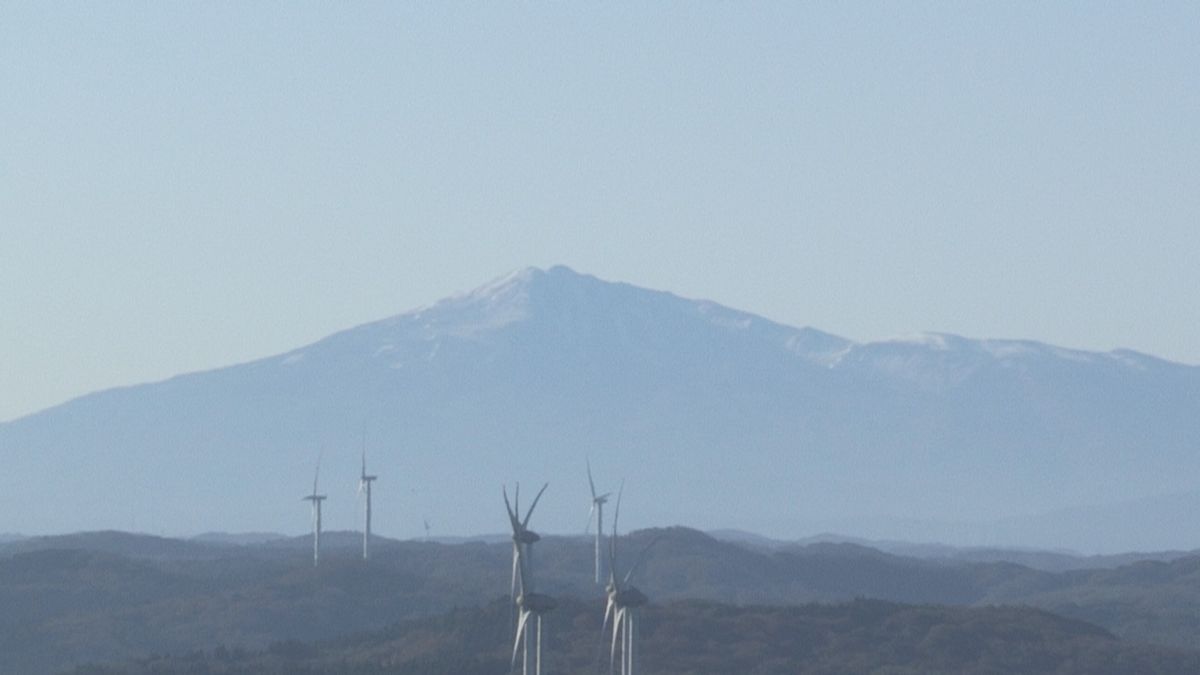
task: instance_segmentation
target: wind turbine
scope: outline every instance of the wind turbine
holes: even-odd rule
[[[540,540],[540,536],[528,528],[531,516],[548,484],[544,484],[536,496],[524,518],[520,518],[519,487],[518,482],[513,501],[509,501],[506,487],[501,488],[512,531],[513,554],[511,596],[517,611],[517,616],[512,663],[514,668],[518,651],[523,649],[523,674],[529,675],[530,649],[528,634],[529,618],[535,615],[537,628],[535,666],[535,675],[540,675],[542,614],[554,608],[554,601],[548,597],[534,592],[533,563],[533,544]]]
[[[312,494],[301,498],[303,500],[312,502],[313,526],[313,562],[315,568],[319,564],[321,526],[321,505],[326,496],[318,494],[318,484],[320,464],[320,459],[318,461],[314,479]]]
[[[587,464],[588,477],[592,500],[585,535],[590,528],[592,521],[592,515],[596,515],[595,554],[595,581],[596,585],[603,583],[603,508],[612,492],[601,495],[597,495],[590,467],[590,460]]]
[[[607,628],[610,618],[613,622],[610,649],[610,675],[616,673],[617,643],[621,644],[620,675],[634,675],[637,662],[637,645],[640,608],[648,603],[648,596],[629,583],[635,572],[644,560],[647,552],[659,541],[658,536],[644,548],[636,562],[620,580],[617,574],[617,524],[623,486],[619,492],[613,520],[613,530],[610,542],[609,565],[609,580],[606,588],[607,600],[602,631]]]
[[[365,494],[365,524],[363,536],[363,560],[369,559],[369,545],[371,534],[372,512],[372,503],[371,496],[372,482],[376,480],[377,476],[367,474],[365,462],[365,430],[364,433],[364,440],[362,452],[362,458],[359,489],[359,494]]]
[[[510,503],[507,493],[506,487],[502,487],[506,509],[512,530],[513,556],[511,596],[515,602],[518,595],[518,583],[521,590],[534,590],[525,586],[527,582],[532,585],[533,544],[540,540],[541,536],[527,527],[535,507],[549,484],[545,483],[533,501],[523,520],[520,517],[519,482],[516,486],[514,501]],[[528,573],[522,575],[523,570]]]

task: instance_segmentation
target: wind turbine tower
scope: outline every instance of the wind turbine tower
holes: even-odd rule
[[[320,552],[321,520],[321,511],[322,503],[327,496],[318,494],[318,484],[320,463],[318,462],[317,468],[315,473],[312,494],[301,498],[312,503],[313,525],[313,561],[314,567],[319,565]]]
[[[510,670],[515,666],[518,654],[523,652],[522,675],[530,675],[530,619],[533,618],[535,627],[533,664],[532,675],[541,675],[543,649],[542,644],[543,615],[556,607],[556,601],[549,596],[529,590],[523,590],[516,599],[519,615],[510,664]],[[532,588],[532,581],[528,576],[524,565],[518,567],[522,589]]]
[[[364,439],[359,488],[360,494],[365,494],[365,523],[364,527],[362,555],[364,560],[369,560],[369,547],[371,535],[372,513],[372,484],[378,477],[374,475],[368,475],[366,470],[365,455],[365,437]]]
[[[596,517],[595,547],[594,553],[595,563],[594,568],[595,582],[598,586],[604,582],[603,527],[603,508],[611,493],[606,493],[602,495],[597,495],[589,462],[587,464],[587,470],[592,499],[587,528],[591,528],[591,518],[594,513]]]

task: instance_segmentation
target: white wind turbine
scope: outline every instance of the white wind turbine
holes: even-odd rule
[[[365,522],[364,526],[362,555],[364,560],[369,559],[369,546],[371,535],[372,513],[372,483],[378,479],[376,475],[367,475],[365,461],[365,432],[362,453],[362,458],[359,488],[359,493],[365,495]]]
[[[644,560],[648,550],[658,542],[658,536],[644,548],[635,564],[628,570],[623,579],[619,579],[617,573],[617,524],[623,486],[619,492],[613,520],[613,529],[610,541],[609,568],[609,580],[606,588],[607,602],[602,630],[607,628],[610,618],[613,622],[610,649],[610,675],[616,672],[617,645],[620,641],[620,675],[634,675],[637,662],[637,646],[640,618],[640,608],[649,602],[647,596],[629,583],[635,572]]]
[[[321,511],[322,503],[326,496],[318,494],[318,484],[320,464],[319,459],[315,473],[312,494],[301,498],[303,500],[312,502],[313,528],[313,561],[314,567],[319,565],[321,525]]]
[[[596,515],[595,549],[594,553],[595,563],[595,581],[596,585],[603,583],[604,576],[603,533],[603,508],[611,493],[606,493],[602,495],[597,495],[590,467],[590,460],[587,464],[588,477],[592,500],[585,534],[590,530],[592,522],[592,515]]]
[[[518,651],[523,652],[523,675],[529,675],[530,659],[530,646],[528,638],[529,620],[531,616],[536,618],[536,653],[534,659],[534,674],[540,675],[542,649],[541,640],[542,614],[554,608],[554,601],[547,596],[534,592],[533,563],[533,544],[540,540],[540,536],[528,528],[531,516],[548,484],[544,484],[536,496],[524,518],[520,518],[519,487],[518,482],[513,502],[509,501],[506,487],[501,488],[512,531],[513,555],[511,596],[518,613],[511,666],[515,667]]]
[[[520,519],[519,483],[517,483],[513,503],[509,502],[506,487],[501,487],[512,531],[513,554],[511,596],[515,602],[518,595],[518,583],[521,590],[526,590],[525,582],[533,583],[532,571],[533,565],[533,544],[540,540],[540,536],[527,527],[535,507],[549,484],[545,483],[536,496],[524,518]],[[523,568],[528,575],[524,576],[520,573]]]

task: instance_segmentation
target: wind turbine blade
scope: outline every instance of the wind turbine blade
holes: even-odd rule
[[[597,496],[595,487],[590,468],[590,460],[584,460],[587,461],[587,472],[588,476],[589,484],[591,491],[593,502],[596,500]]]
[[[517,595],[517,585],[519,580],[520,558],[520,545],[514,541],[513,546],[512,580],[510,597],[515,604]]]
[[[361,474],[364,478],[366,476],[365,461],[366,442],[367,434],[367,424],[365,419],[362,426],[362,451]]]
[[[313,494],[314,498],[318,493],[318,485],[320,469],[323,457],[323,450],[319,452],[314,475]]]
[[[623,623],[624,609],[618,609],[614,618],[613,627],[610,650],[610,673],[615,672],[615,667],[616,647]]]
[[[510,668],[514,667],[521,643],[525,635],[528,619],[530,612],[523,609],[520,613],[514,643],[512,657],[510,664]]]
[[[585,525],[584,535],[590,534],[590,528],[592,520],[592,516],[595,514],[596,508],[595,502],[593,502],[592,506],[589,512],[586,527]]]
[[[502,486],[502,491],[507,512],[514,535],[519,532],[519,522],[518,517],[511,504],[508,497],[506,486]]]
[[[523,527],[527,527],[530,519],[538,502],[548,486],[548,483],[545,483],[534,499],[522,524]]]
[[[627,573],[624,579],[624,583],[628,584],[634,573],[644,561],[648,552],[654,546],[664,537],[660,534],[645,546],[634,564]]]
[[[520,594],[526,593],[529,589],[528,581],[526,577],[526,568],[528,564],[525,558],[525,552],[518,546],[518,553],[515,560],[518,583]]]
[[[610,574],[610,580],[615,583],[616,577],[617,544],[618,536],[618,523],[621,501],[622,501],[624,480],[622,480],[618,493],[614,514],[612,526],[612,535],[610,538],[610,564],[609,568]]]
[[[609,585],[615,588],[617,587],[616,568],[617,546],[616,542],[617,538],[615,529],[614,527],[613,536],[609,537],[609,563],[608,567],[609,575]]]
[[[613,533],[614,539],[617,535],[617,531],[620,508],[623,494],[623,490],[624,480],[622,480],[618,493],[613,520]]]

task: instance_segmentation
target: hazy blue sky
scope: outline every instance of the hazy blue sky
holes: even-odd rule
[[[1022,337],[1089,349],[1129,348],[1200,364],[1200,3],[633,3],[549,4],[0,2],[0,421],[88,392],[264,356],[479,285],[517,267],[562,263],[599,276],[699,297],[863,340],[930,329],[981,337]]]

